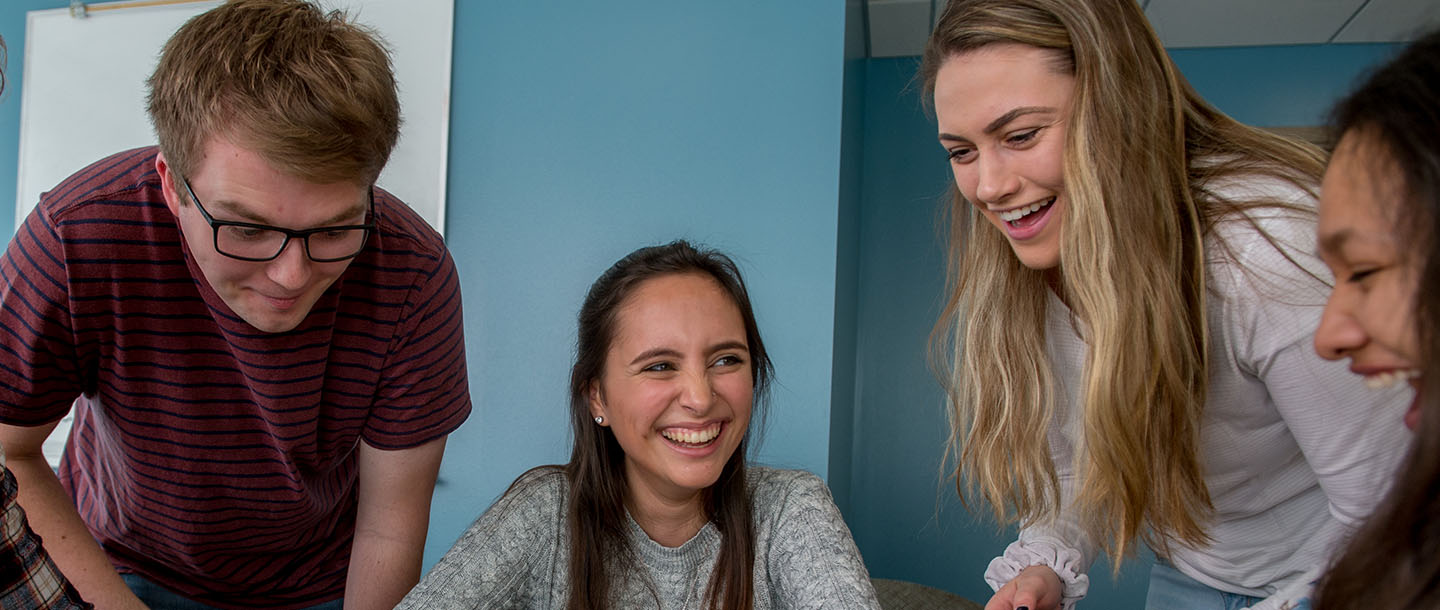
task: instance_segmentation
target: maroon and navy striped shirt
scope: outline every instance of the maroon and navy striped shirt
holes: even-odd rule
[[[238,317],[206,283],[162,197],[153,147],[116,154],[89,166],[48,192],[18,230],[0,265],[0,422],[19,426],[56,422],[75,402],[75,421],[59,474],[89,527],[115,564],[203,603],[223,607],[301,608],[342,596],[355,522],[358,442],[382,449],[410,448],[441,437],[456,429],[470,413],[458,276],[441,238],[401,201],[376,189],[373,222],[378,225],[365,249],[325,293],[297,329],[280,333],[262,333]]]

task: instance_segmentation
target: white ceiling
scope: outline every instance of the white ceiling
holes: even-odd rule
[[[1440,26],[1440,0],[1139,0],[1151,22],[1166,47],[1196,47],[1410,41],[1427,30]],[[866,0],[870,57],[919,56],[935,18],[943,6],[945,0]]]

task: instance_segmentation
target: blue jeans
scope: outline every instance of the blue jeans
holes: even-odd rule
[[[1260,602],[1261,598],[1221,591],[1210,587],[1185,575],[1169,565],[1158,561],[1153,565],[1146,601],[1146,610],[1238,610]]]
[[[121,575],[122,579],[137,596],[153,610],[220,610],[213,607],[184,597],[168,590],[138,575],[126,573]],[[313,606],[305,610],[342,610],[343,598]]]

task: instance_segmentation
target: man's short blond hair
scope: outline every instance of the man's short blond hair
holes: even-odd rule
[[[282,172],[315,183],[353,182],[364,186],[374,182],[386,163],[399,135],[400,109],[389,55],[375,33],[351,22],[339,10],[326,13],[311,3],[297,0],[233,0],[186,22],[164,46],[157,68],[149,80],[148,110],[168,165],[184,177],[200,162],[206,141],[218,136],[257,153]]]

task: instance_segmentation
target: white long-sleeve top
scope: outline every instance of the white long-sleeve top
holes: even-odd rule
[[[1368,515],[1386,490],[1409,439],[1401,417],[1412,396],[1408,386],[1372,391],[1341,362],[1324,362],[1311,345],[1329,288],[1285,259],[1285,254],[1322,279],[1331,277],[1314,254],[1314,221],[1274,209],[1249,212],[1285,251],[1284,255],[1242,218],[1223,219],[1207,241],[1207,305],[1211,366],[1200,440],[1200,461],[1215,511],[1206,529],[1214,542],[1198,549],[1173,545],[1169,561],[1183,573],[1215,589],[1264,598],[1252,610],[1271,610],[1307,594],[1314,578],[1327,565],[1341,538]],[[1087,349],[1065,304],[1052,293],[1048,307],[1047,348],[1058,381],[1056,416],[1049,431],[1050,449],[1061,484],[1061,514],[1052,522],[1028,528],[986,570],[986,581],[997,590],[1027,566],[1046,565],[1054,569],[1064,584],[1062,608],[1070,609],[1088,590],[1087,571],[1098,549],[1069,510],[1077,489],[1076,451],[1081,449],[1081,380]],[[1225,194],[1246,201],[1248,187],[1255,196],[1286,196],[1292,201],[1313,206],[1308,196],[1293,187],[1260,184],[1228,187]]]

